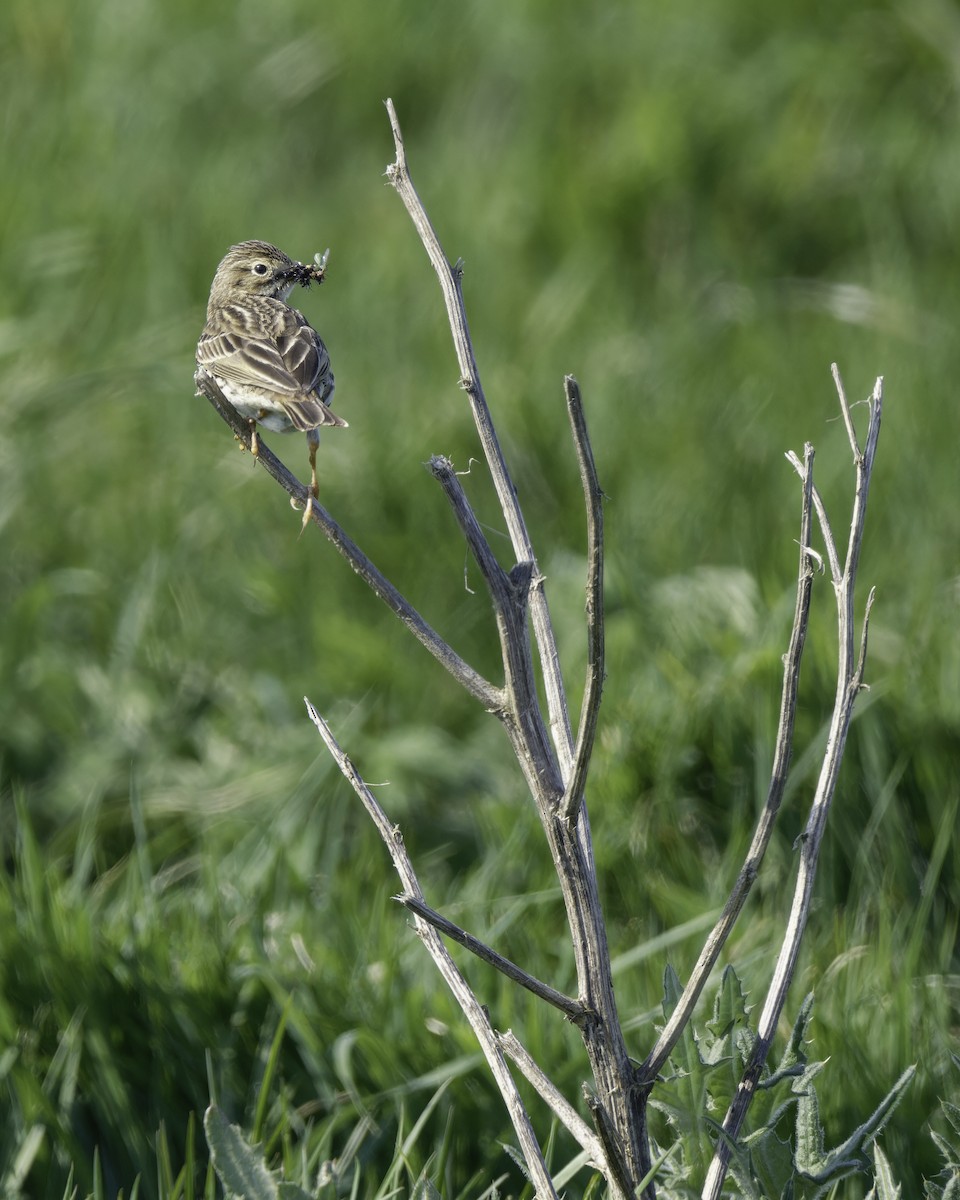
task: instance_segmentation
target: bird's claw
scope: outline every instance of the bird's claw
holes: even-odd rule
[[[312,493],[308,493],[307,499],[304,506],[300,532],[298,535],[298,541],[301,536],[310,522],[313,509],[314,497]]]

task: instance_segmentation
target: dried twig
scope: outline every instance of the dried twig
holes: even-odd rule
[[[462,293],[462,262],[451,267],[410,177],[401,130],[393,102],[388,98],[386,104],[395,143],[396,158],[385,173],[406,207],[439,280],[449,320],[463,388],[469,397],[475,423],[518,562],[537,562],[514,484],[509,473],[483,391],[467,322]],[[544,576],[535,568],[531,584],[530,611],[542,666],[552,737],[564,780],[572,769],[574,747],[566,697],[555,639],[544,589]]]
[[[868,596],[858,656],[855,652],[855,621],[854,596],[867,502],[881,420],[883,380],[878,378],[869,403],[870,416],[864,452],[860,452],[843,388],[834,365],[834,376],[856,468],[856,489],[844,568],[838,577],[833,567],[839,630],[837,688],[825,753],[807,824],[801,838],[799,867],[790,914],[774,973],[758,1023],[758,1037],[726,1116],[702,1194],[705,1200],[719,1200],[730,1157],[763,1069],[794,973],[810,909],[819,854],[836,785],[856,697],[863,687],[867,630],[874,592]],[[816,505],[831,564],[837,561],[833,535],[824,510]],[[794,457],[794,465],[800,469],[806,487],[810,483]]]
[[[766,800],[743,865],[719,919],[709,936],[680,998],[648,1056],[637,1072],[638,1085],[647,1088],[651,1086],[683,1032],[700,995],[754,883],[769,842],[785,789],[791,758],[801,661],[808,625],[814,570],[811,563],[810,544],[814,450],[808,443],[805,450],[801,517],[799,567],[795,611],[788,650],[783,659],[784,669],[779,720],[772,771]]]
[[[558,819],[558,805],[573,771],[574,744],[542,577],[481,387],[465,315],[459,266],[451,268],[411,181],[395,108],[387,101],[397,157],[386,173],[404,202],[438,276],[446,304],[461,374],[518,562],[509,574],[491,564],[489,551],[450,465],[436,459],[430,464],[446,492],[487,583],[497,618],[504,661],[506,703],[500,715],[532,794],[552,854],[566,910],[577,973],[579,1000],[596,1016],[580,1026],[596,1087],[591,1103],[608,1158],[605,1174],[614,1193],[625,1200],[650,1170],[650,1158],[644,1103],[633,1086],[634,1076],[617,1011],[586,810],[581,804],[576,822]],[[527,606],[536,639],[550,723],[549,737],[540,710],[526,627]]]
[[[505,1060],[487,1013],[458,969],[439,934],[427,921],[416,915],[414,921],[418,933],[473,1029],[507,1107],[538,1197],[542,1200],[558,1200],[529,1118]],[[309,700],[304,698],[308,713],[330,753],[362,802],[386,846],[407,895],[422,901],[423,893],[398,827],[389,821],[372,792],[335,739],[329,727]]]
[[[502,708],[504,692],[488,681],[460,657],[378,569],[328,512],[257,436],[257,460],[265,469],[302,508],[310,503],[310,517],[361,578],[393,611],[417,639],[465,689],[491,711]],[[198,392],[206,397],[247,449],[253,449],[251,423],[237,413],[208,372],[201,367],[194,376]]]
[[[591,1103],[607,1155],[616,1154],[618,1160],[608,1159],[606,1174],[613,1188],[622,1192],[623,1180],[642,1178],[650,1167],[644,1112],[632,1087],[633,1073],[616,1010],[605,929],[598,896],[585,809],[574,827],[554,816],[562,793],[559,772],[540,714],[526,625],[526,600],[532,563],[520,563],[508,574],[499,566],[465,497],[458,477],[449,460],[436,456],[429,467],[442,486],[487,585],[495,611],[504,664],[507,704],[497,714],[503,722],[538,809],[554,862],[568,916],[582,1004],[589,1018],[578,1022],[598,1086]],[[632,1184],[623,1195],[632,1194]]]
[[[544,728],[539,706],[527,627],[528,606],[535,563],[519,561],[508,574],[499,564],[474,514],[452,463],[444,456],[434,456],[429,463],[430,470],[443,489],[487,586],[494,609],[503,660],[505,703],[496,713],[503,723],[532,793],[535,797],[547,796],[552,806],[561,793],[559,770]]]
[[[532,976],[444,916],[431,908],[418,897],[404,894],[393,898],[449,938],[456,942],[518,984],[564,1013],[573,1023],[578,1024],[589,1018],[590,1014],[583,1004],[560,992]]]
[[[603,496],[587,431],[579,386],[573,376],[566,376],[565,391],[586,503],[588,540],[587,547],[588,571],[586,608],[588,637],[588,665],[572,772],[559,808],[561,819],[575,821],[582,802],[596,733],[605,674],[605,650],[603,584]]]
[[[605,1165],[602,1146],[597,1136],[550,1080],[512,1032],[508,1031],[496,1035],[499,1044],[583,1149],[588,1152],[594,1165],[602,1171]]]

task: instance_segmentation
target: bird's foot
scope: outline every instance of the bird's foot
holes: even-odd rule
[[[300,531],[298,535],[298,541],[310,522],[314,505],[314,494],[308,493],[306,504],[304,506]]]

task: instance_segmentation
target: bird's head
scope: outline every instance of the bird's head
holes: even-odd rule
[[[225,301],[238,295],[253,295],[285,300],[297,283],[310,284],[311,268],[293,260],[273,245],[259,240],[251,240],[232,246],[218,266],[211,290],[211,300]]]

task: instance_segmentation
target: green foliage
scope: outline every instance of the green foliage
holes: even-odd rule
[[[204,1127],[214,1166],[227,1195],[252,1200],[279,1200],[281,1193],[290,1200],[306,1200],[308,1193],[286,1181],[278,1183],[267,1168],[262,1156],[251,1147],[237,1126],[230,1124],[220,1110],[211,1105],[204,1116]]]
[[[900,1185],[895,1182],[890,1164],[879,1145],[876,1141],[871,1148],[874,1166],[874,1186],[868,1194],[867,1200],[900,1200],[901,1194]]]
[[[802,1005],[777,1068],[763,1071],[749,1112],[747,1129],[734,1149],[730,1167],[735,1193],[751,1200],[773,1200],[780,1197],[814,1200],[831,1192],[840,1180],[867,1171],[875,1163],[881,1187],[889,1175],[882,1154],[871,1162],[868,1154],[915,1075],[914,1067],[904,1072],[872,1115],[835,1148],[826,1150],[815,1081],[827,1064],[808,1060],[806,1052],[814,998],[810,994]],[[756,1032],[749,1025],[749,1010],[741,982],[732,967],[725,968],[713,1005],[713,1014],[700,1033],[688,1025],[669,1061],[670,1071],[651,1093],[650,1107],[664,1118],[677,1147],[666,1161],[662,1192],[672,1197],[699,1196],[721,1129],[721,1123],[755,1044]],[[663,1014],[668,1019],[680,998],[683,986],[670,966],[665,972]]]
[[[942,1162],[941,1169],[935,1179],[925,1181],[925,1195],[928,1200],[955,1200],[960,1194],[960,1107],[950,1101],[941,1100],[941,1109],[945,1119],[946,1133],[941,1133],[934,1130],[931,1135],[939,1151]],[[952,1055],[955,1070],[960,1071],[960,1057]]]
[[[330,1146],[324,1138],[308,1139],[299,1155],[286,1154],[278,1170],[269,1169],[262,1147],[251,1144],[239,1126],[230,1123],[220,1109],[211,1104],[204,1117],[204,1126],[212,1164],[227,1196],[245,1200],[325,1200],[358,1193],[361,1177],[360,1163],[355,1157],[369,1129],[369,1121],[361,1120],[349,1141],[347,1153],[335,1159],[321,1158],[319,1153]],[[367,1174],[364,1193],[374,1200],[384,1200],[402,1190],[414,1200],[439,1200],[440,1195],[426,1171],[434,1168],[442,1178],[448,1145],[443,1143],[418,1174],[413,1164],[425,1128],[445,1089],[444,1084],[433,1096],[409,1131],[404,1133],[402,1118],[393,1160],[384,1178],[374,1185]]]

